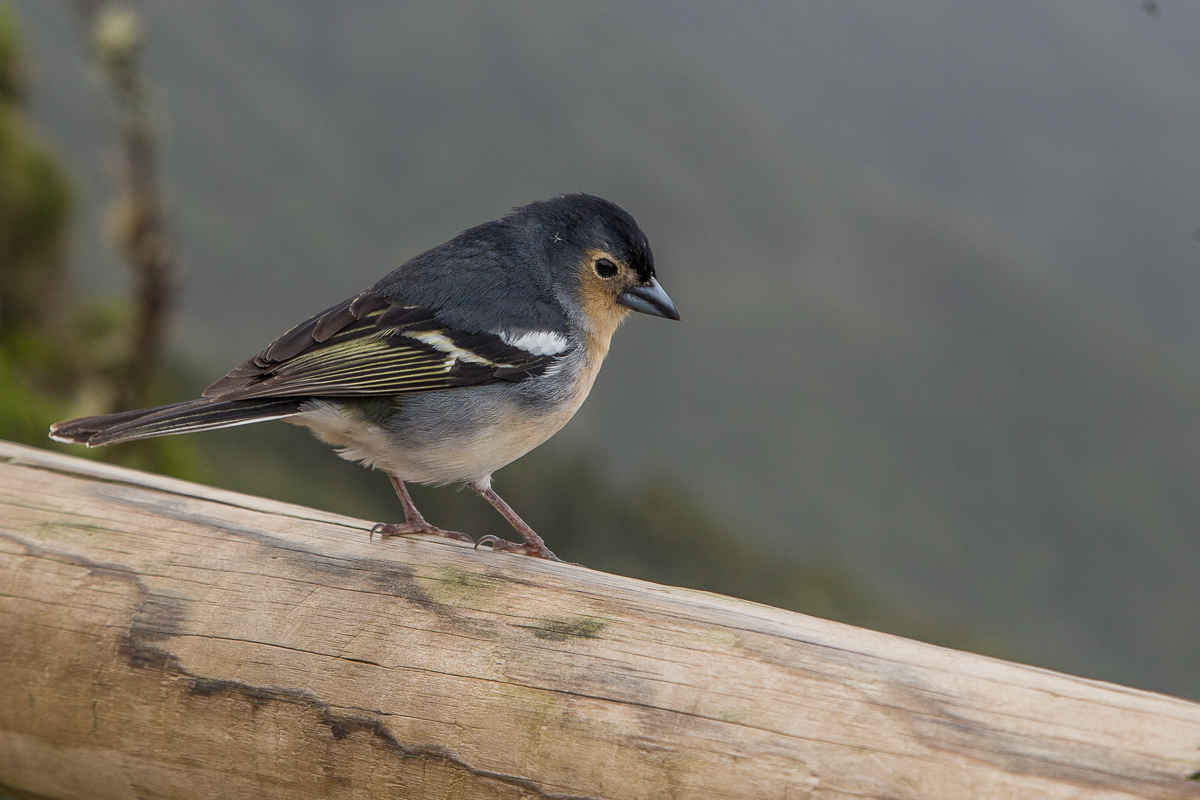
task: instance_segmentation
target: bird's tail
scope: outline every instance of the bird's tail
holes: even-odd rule
[[[287,417],[299,413],[303,400],[299,398],[265,398],[249,400],[227,400],[201,399],[146,409],[79,418],[52,424],[49,437],[59,442],[84,444],[88,447],[115,444],[150,437],[215,429]]]

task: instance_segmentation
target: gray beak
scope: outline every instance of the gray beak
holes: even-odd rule
[[[617,302],[635,311],[680,321],[680,316],[674,304],[658,282],[656,278],[652,278],[648,285],[632,287],[618,295]]]

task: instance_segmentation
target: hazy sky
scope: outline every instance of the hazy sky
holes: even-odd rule
[[[682,38],[689,56],[765,108],[792,134],[797,145],[903,186],[915,187],[953,208],[984,218],[1009,243],[1072,275],[1082,286],[1126,305],[1200,357],[1200,189],[1200,4],[1183,0],[1158,0],[1151,15],[1141,0],[1087,0],[990,2],[831,0],[764,0],[733,5],[709,0],[649,0],[643,5],[656,24]]]

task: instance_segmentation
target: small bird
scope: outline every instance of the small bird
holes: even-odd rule
[[[404,482],[438,485],[464,483],[491,503],[523,537],[521,545],[489,535],[478,542],[499,550],[559,561],[542,540],[491,488],[491,474],[536,447],[562,428],[588,396],[616,329],[631,310],[678,321],[677,309],[657,280],[648,238],[629,214],[606,199],[575,193],[517,208],[502,218],[474,227],[404,263],[365,291],[306,320],[208,387],[200,399],[146,409],[68,420],[50,426],[53,440],[96,446],[279,419],[306,426],[346,458],[386,472],[404,508],[404,524],[377,524],[373,530],[384,536],[424,533],[470,542],[469,536],[430,525],[415,507]]]

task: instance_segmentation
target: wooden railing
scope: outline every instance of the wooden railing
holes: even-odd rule
[[[729,598],[428,539],[368,539],[370,523],[19,446],[0,444],[0,795],[39,798],[781,798],[1200,798],[1200,704],[954,651]]]

